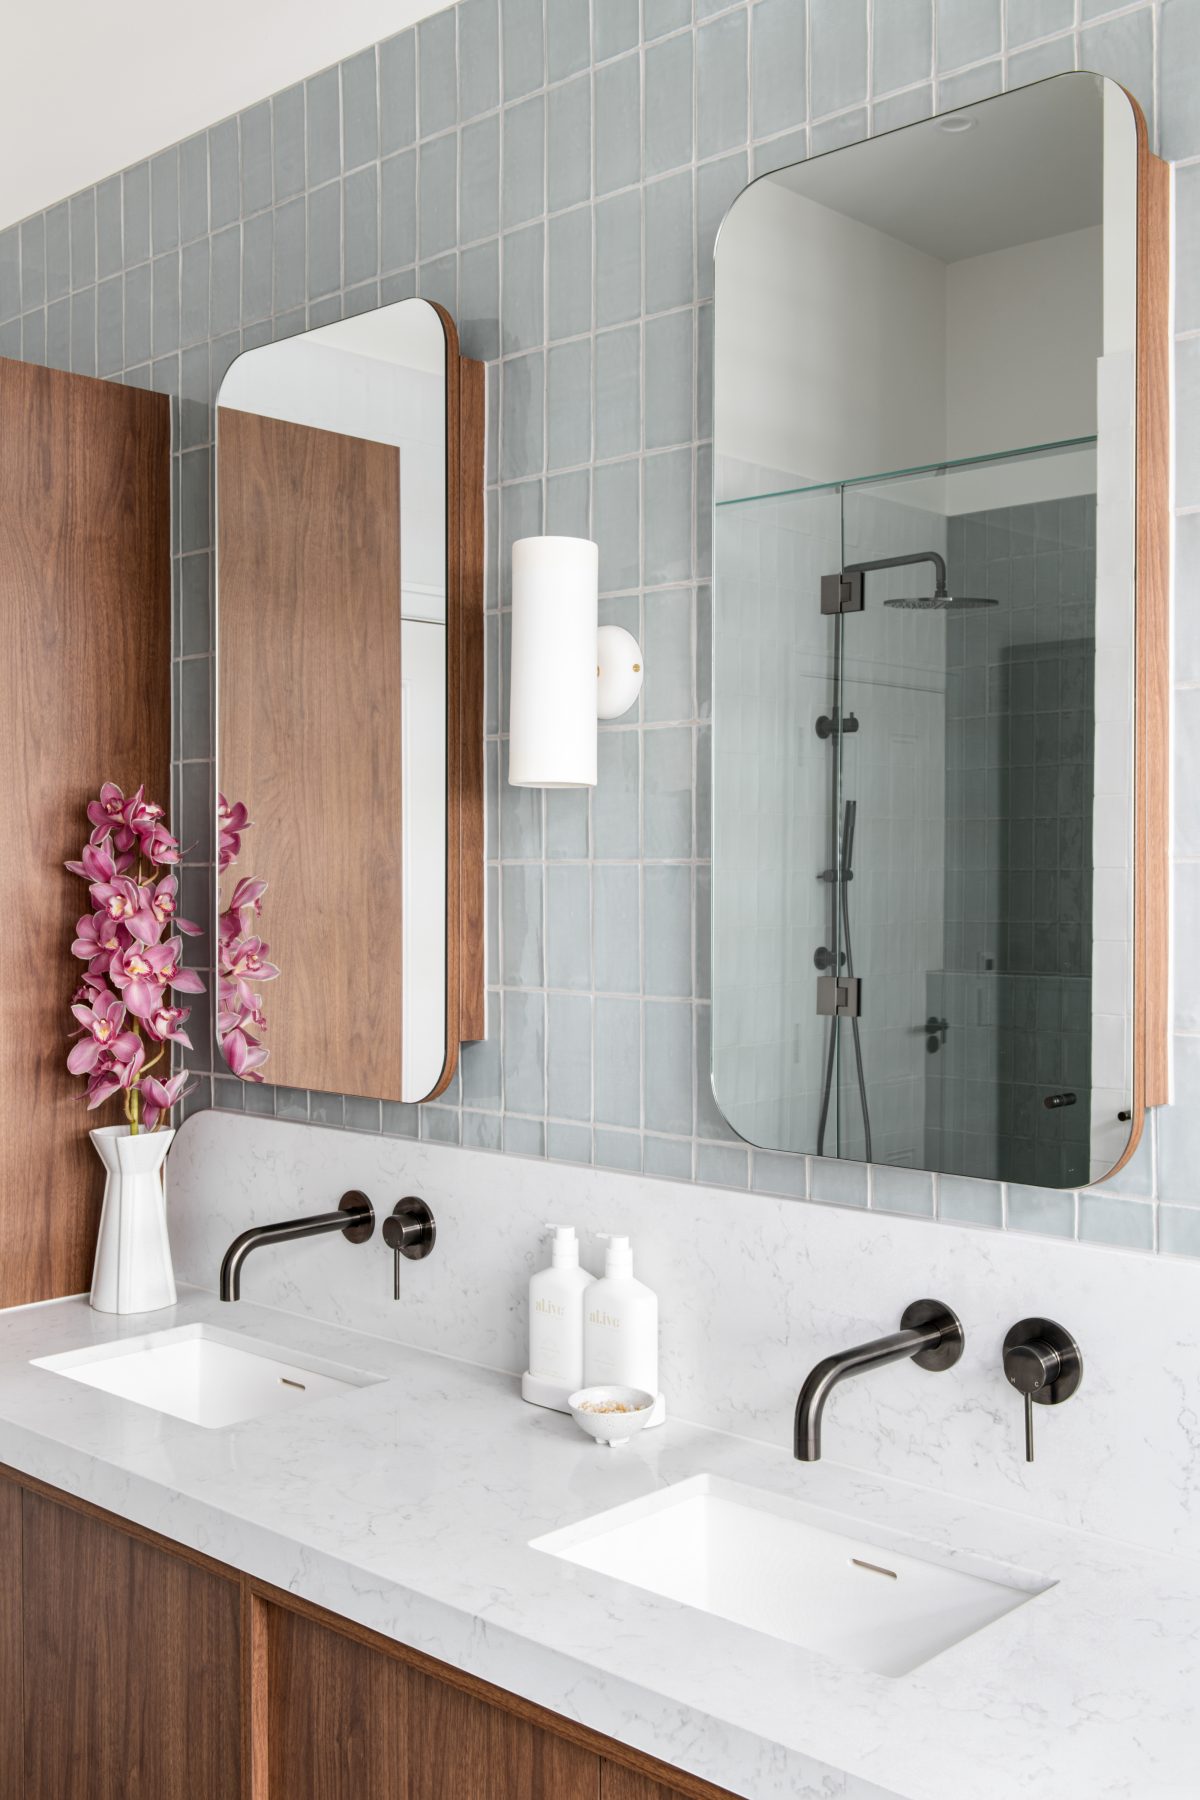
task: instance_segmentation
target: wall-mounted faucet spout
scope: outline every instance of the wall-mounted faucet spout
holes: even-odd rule
[[[373,1233],[375,1221],[373,1207],[366,1195],[355,1189],[343,1194],[337,1211],[255,1227],[244,1232],[230,1245],[222,1262],[220,1277],[220,1297],[222,1301],[240,1301],[241,1269],[247,1256],[262,1245],[341,1231],[353,1244],[367,1241]]]
[[[794,1454],[797,1460],[812,1462],[821,1458],[821,1429],[824,1406],[834,1388],[850,1376],[909,1357],[922,1368],[938,1371],[951,1367],[961,1357],[965,1341],[961,1323],[951,1309],[934,1300],[920,1300],[905,1308],[899,1331],[830,1356],[815,1365],[804,1382],[797,1401],[794,1430]]]

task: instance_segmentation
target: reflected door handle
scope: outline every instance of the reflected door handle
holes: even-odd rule
[[[1054,1110],[1077,1105],[1077,1095],[1073,1092],[1064,1092],[1045,1096],[1043,1103],[1046,1110]]]

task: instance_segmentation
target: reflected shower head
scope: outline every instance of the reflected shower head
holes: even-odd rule
[[[990,598],[952,596],[949,592],[944,558],[936,551],[903,554],[847,565],[842,574],[858,572],[864,573],[928,562],[934,566],[936,582],[934,594],[917,597],[895,597],[884,601],[885,606],[899,609],[929,611],[963,611],[998,605],[997,601]]]
[[[999,603],[993,598],[952,596],[941,590],[933,595],[916,598],[894,597],[883,602],[887,607],[910,610],[964,611],[994,606]]]

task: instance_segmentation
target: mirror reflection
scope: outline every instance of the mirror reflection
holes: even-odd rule
[[[219,971],[218,1039],[234,1074],[283,1085],[397,1100],[424,1099],[438,1086],[446,1055],[446,336],[438,311],[414,299],[251,351],[235,360],[220,389],[217,412]]]
[[[715,340],[713,1086],[730,1124],[755,1145],[1047,1186],[1079,1187],[1109,1171],[1127,1143],[1131,1082],[1133,479],[1136,139],[1128,98],[1110,82],[1080,74],[1059,78],[763,177],[736,201],[718,238]]]

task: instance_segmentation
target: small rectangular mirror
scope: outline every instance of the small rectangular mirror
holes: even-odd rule
[[[1166,1098],[1150,1011],[1161,1004],[1166,966],[1148,961],[1163,908],[1165,754],[1150,767],[1164,713],[1165,598],[1153,588],[1165,538],[1165,469],[1154,411],[1163,194],[1135,104],[1114,82],[1081,73],[1057,78],[765,175],[737,197],[717,240],[714,349],[713,1086],[737,1133],[758,1146],[1056,1187],[1083,1187],[1121,1163],[1137,1140],[1143,1104]]]
[[[243,353],[223,380],[217,408],[217,910],[220,921],[217,1039],[233,1074],[275,1084],[408,1102],[432,1097],[451,1080],[460,1039],[482,1036],[482,818],[476,739],[482,733],[478,502],[482,481],[482,369],[459,358],[453,324],[438,307],[413,299]]]

